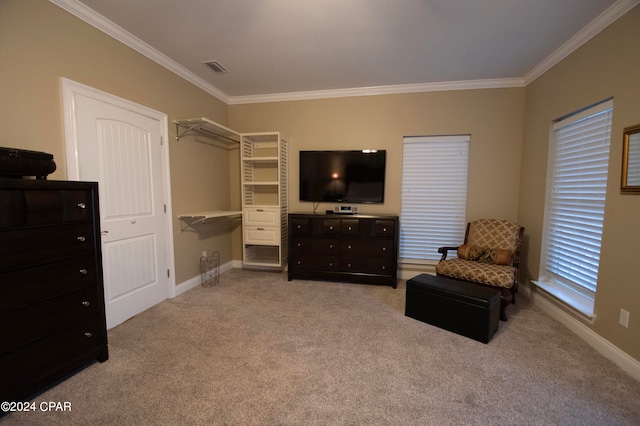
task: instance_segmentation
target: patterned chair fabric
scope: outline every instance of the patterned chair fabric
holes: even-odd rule
[[[508,250],[512,255],[512,262],[508,265],[495,264],[459,258],[446,259],[447,253],[445,249],[442,259],[436,266],[436,274],[497,287],[511,288],[518,283],[519,249],[524,229],[513,222],[497,219],[482,219],[468,223],[464,244],[484,250]]]

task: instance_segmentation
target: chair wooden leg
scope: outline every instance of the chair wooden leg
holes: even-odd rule
[[[501,288],[501,293],[500,316],[500,320],[503,321],[507,321],[506,308],[511,302],[512,304],[513,297],[511,291],[511,289],[507,288]]]

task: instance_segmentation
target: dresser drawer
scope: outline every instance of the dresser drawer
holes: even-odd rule
[[[341,271],[349,273],[362,273],[382,275],[391,275],[395,270],[393,263],[394,259],[382,259],[360,258],[343,258],[341,265]]]
[[[350,235],[354,236],[359,234],[360,230],[360,220],[356,219],[343,219],[341,222],[341,231],[342,235]]]
[[[245,208],[243,212],[243,220],[245,225],[250,226],[272,226],[274,227],[280,225],[279,208]]]
[[[375,220],[375,233],[376,237],[390,237],[390,238],[395,236],[395,222],[391,220]]]
[[[324,219],[323,222],[322,230],[324,235],[337,235],[341,233],[341,220],[339,219]]]
[[[302,235],[311,233],[310,219],[294,217],[290,217],[291,231],[292,235]]]
[[[244,237],[244,244],[261,245],[280,245],[281,236],[280,229],[273,227],[249,227],[245,226]]]
[[[55,263],[0,274],[0,314],[12,307],[19,307],[84,288],[97,285],[97,274],[95,257],[89,255]]]
[[[105,334],[102,330],[104,326],[97,315],[86,319],[83,323],[73,325],[65,329],[37,341],[32,344],[0,356],[0,400],[14,399],[13,396],[27,393],[25,389],[29,390],[36,386],[41,386],[59,375],[61,371],[69,370],[69,366],[79,367],[79,361],[88,362],[91,357],[105,361],[108,357]]]
[[[0,193],[0,228],[56,224],[60,223],[91,220],[92,214],[92,192],[88,190],[55,190],[37,189],[25,191],[16,189],[2,189]]]
[[[295,270],[310,271],[340,271],[340,262],[338,256],[306,255],[299,255],[293,254],[289,267]]]
[[[325,238],[297,237],[292,240],[292,245],[291,249],[293,253],[324,255],[338,255],[340,247],[340,239]]]
[[[3,337],[0,341],[0,355],[11,350],[32,342],[87,318],[98,314],[98,296],[94,287],[79,291],[42,302],[29,305],[20,309],[10,311],[0,315],[0,333]]]
[[[40,227],[24,229],[0,231],[0,272],[60,260],[71,257],[91,254],[95,251],[93,227],[92,223],[84,223],[47,227]]]
[[[343,240],[341,246],[343,256],[354,257],[364,257],[387,258],[394,257],[394,244],[392,240],[352,239],[347,240]]]

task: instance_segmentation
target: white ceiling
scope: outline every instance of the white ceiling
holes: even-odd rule
[[[229,102],[250,100],[321,96],[325,94],[417,91],[457,84],[500,86],[523,86],[640,1],[637,0],[281,0],[50,0],[118,38]],[[215,59],[229,70],[227,74],[216,74],[201,62]]]

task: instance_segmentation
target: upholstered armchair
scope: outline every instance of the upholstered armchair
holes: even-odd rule
[[[507,321],[506,306],[510,303],[514,303],[519,279],[520,248],[524,232],[524,228],[510,221],[498,219],[480,219],[467,224],[464,242],[460,247],[442,247],[437,250],[443,255],[436,267],[436,274],[496,288],[501,291],[501,299],[500,320]],[[448,251],[457,251],[457,257],[447,259]]]

